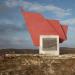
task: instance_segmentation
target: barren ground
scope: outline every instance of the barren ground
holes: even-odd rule
[[[33,54],[23,54],[25,55],[21,54],[23,55],[19,55],[17,56],[15,55],[11,56],[13,55],[7,56],[3,58],[0,57],[0,75],[75,75],[75,55],[73,51],[73,54],[68,54],[70,53],[66,54],[64,53],[59,56],[49,56],[45,55]]]
[[[57,55],[57,57],[53,57],[40,55],[22,55],[20,56],[7,57],[3,60],[0,60],[0,75],[75,75],[75,55],[63,55],[58,57]]]

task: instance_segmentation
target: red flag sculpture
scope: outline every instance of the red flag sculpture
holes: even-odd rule
[[[41,14],[30,12],[26,12],[22,11],[22,14],[24,18],[24,20],[30,33],[32,40],[32,41],[35,46],[39,46],[40,35],[59,35],[59,41],[62,42],[65,40],[66,40],[67,36],[66,37],[67,31],[67,26],[64,26],[60,25],[59,21],[55,20],[48,20],[44,18]]]
[[[57,20],[47,20],[50,25],[51,23],[51,25],[55,30],[59,36],[60,40],[60,43],[67,39],[67,29],[68,29],[67,25],[60,25],[59,21]]]

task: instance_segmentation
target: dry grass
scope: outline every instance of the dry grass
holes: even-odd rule
[[[75,75],[75,55],[70,55],[71,56],[71,57],[68,57],[69,55],[65,56],[67,55],[65,55],[57,57],[53,57],[41,55],[20,55],[22,56],[8,57],[4,58],[6,59],[0,60],[0,75],[1,75],[2,72],[2,75],[3,75],[7,73],[9,75]],[[73,56],[73,59],[72,57]]]

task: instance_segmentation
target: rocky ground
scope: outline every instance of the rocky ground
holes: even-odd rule
[[[32,55],[32,54],[27,55],[25,54],[26,55],[22,55],[18,56],[20,55],[16,56],[15,55],[13,56],[8,56],[3,58],[5,59],[1,59],[0,62],[0,75],[75,75],[75,54],[72,55],[70,54],[65,55],[55,56],[56,57],[52,56],[40,55],[36,54]]]

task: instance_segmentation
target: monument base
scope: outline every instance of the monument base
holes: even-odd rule
[[[52,56],[57,55],[59,55],[59,36],[57,35],[41,35],[40,37],[40,41],[39,54],[47,54]]]

